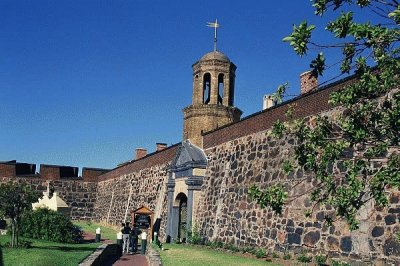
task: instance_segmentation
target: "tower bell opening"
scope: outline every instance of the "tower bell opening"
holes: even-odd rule
[[[210,100],[211,90],[211,77],[210,73],[206,73],[205,75],[204,73],[203,84],[203,103],[205,104],[209,104]]]

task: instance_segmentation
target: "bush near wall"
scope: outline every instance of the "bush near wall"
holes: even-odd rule
[[[83,238],[83,233],[80,228],[76,226],[71,222],[70,218],[62,214],[52,210],[45,208],[41,208],[29,212],[24,215],[21,220],[20,231],[20,235],[24,237],[66,243],[77,243],[82,242]]]

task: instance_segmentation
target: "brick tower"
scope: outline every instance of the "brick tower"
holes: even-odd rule
[[[234,102],[234,95],[235,73],[236,67],[229,59],[226,55],[218,51],[214,51],[206,54],[197,62],[193,66],[193,90],[192,105],[183,109],[184,115],[184,125],[183,140],[189,139],[191,143],[199,147],[203,146],[201,133],[206,132],[239,120],[242,113],[241,110],[233,106]]]

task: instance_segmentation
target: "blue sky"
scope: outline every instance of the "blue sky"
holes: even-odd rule
[[[322,28],[327,19],[314,16],[309,0],[283,1],[111,1],[42,1],[12,1],[0,0],[0,161],[16,159],[23,162],[111,168],[122,162],[133,159],[135,147],[143,147],[154,152],[156,142],[165,142],[170,145],[181,141],[183,121],[182,109],[191,103],[192,85],[192,64],[213,48],[213,31],[205,26],[208,21],[218,20],[221,24],[218,46],[237,66],[235,105],[244,111],[244,117],[262,109],[262,95],[272,93],[279,84],[289,80],[291,94],[299,94],[299,74],[308,69],[310,59],[298,57],[282,39],[290,33],[293,23],[298,23],[305,19],[320,26],[321,30],[316,30],[316,38],[329,41]],[[314,57],[318,51],[311,51],[310,56]]]

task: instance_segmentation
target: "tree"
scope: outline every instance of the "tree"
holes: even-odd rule
[[[18,238],[19,232],[18,228],[21,221],[21,215],[26,211],[32,209],[32,203],[37,202],[41,195],[39,192],[34,191],[28,186],[24,184],[19,184],[10,182],[6,183],[0,184],[0,216],[4,216],[11,220],[11,228],[12,232],[11,239],[11,247],[18,247]]]
[[[298,168],[302,169],[313,177],[316,183],[310,197],[315,206],[327,203],[335,209],[335,215],[325,218],[329,224],[337,218],[344,218],[352,230],[358,229],[357,211],[372,199],[378,207],[388,205],[387,188],[400,188],[400,92],[399,85],[400,65],[399,61],[400,23],[400,3],[396,0],[312,0],[316,15],[322,16],[329,12],[337,14],[336,20],[328,22],[325,29],[331,33],[338,42],[330,44],[318,44],[312,40],[312,33],[316,26],[308,25],[306,21],[293,26],[293,32],[282,40],[291,45],[299,56],[305,55],[311,48],[320,50],[310,65],[314,76],[323,75],[325,70],[338,64],[327,65],[323,51],[341,49],[340,70],[339,76],[345,74],[354,74],[357,81],[330,95],[330,103],[337,107],[339,113],[336,117],[320,115],[312,118],[292,120],[293,107],[288,109],[288,122],[275,121],[271,134],[278,138],[285,134],[292,134],[296,140],[293,157],[283,164],[283,170],[288,174]],[[288,196],[288,188],[281,185],[274,185],[265,190],[252,186],[249,193],[262,207],[268,206],[277,211],[281,210],[285,202],[298,195]],[[374,24],[370,22],[360,23],[355,21],[354,14],[361,9],[368,9],[377,19],[378,23]],[[284,97],[287,83],[278,88],[276,99]],[[340,174],[333,171],[333,165],[341,164],[343,169]],[[306,215],[311,214],[315,208],[311,208]],[[345,12],[349,7],[355,12]],[[297,180],[295,185],[306,180]]]

